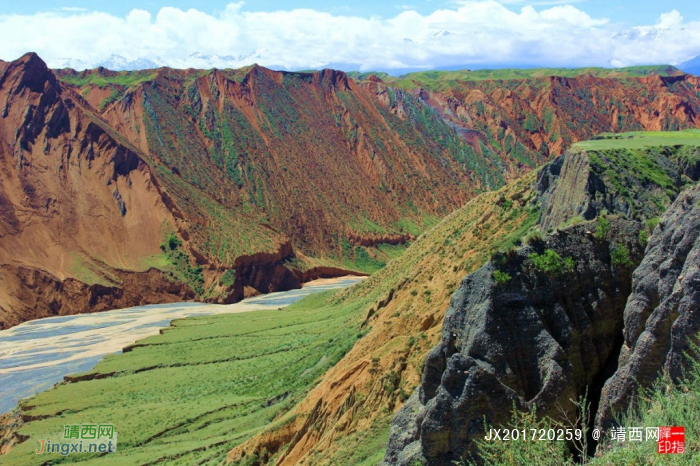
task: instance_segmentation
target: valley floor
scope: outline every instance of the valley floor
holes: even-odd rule
[[[21,434],[30,436],[30,440],[16,446],[3,460],[3,464],[16,465],[42,464],[61,455],[37,455],[38,439],[62,440],[64,424],[113,423],[119,435],[118,453],[104,457],[93,455],[69,455],[61,461],[97,464],[151,464],[162,460],[170,464],[218,464],[230,449],[259,432],[301,399],[319,376],[336,363],[360,338],[358,315],[353,308],[329,305],[333,291],[318,294],[282,310],[264,310],[253,313],[197,317],[176,321],[163,334],[140,341],[134,349],[123,354],[108,356],[91,371],[79,378],[85,380],[61,385],[28,401],[21,414],[28,419],[40,419],[27,425]]]

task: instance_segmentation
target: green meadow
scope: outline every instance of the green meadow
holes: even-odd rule
[[[690,146],[700,146],[700,129],[689,129],[681,131],[659,131],[616,133],[603,133],[590,140],[576,143],[572,145],[571,150],[586,150],[590,151],[595,150],[620,149],[640,149],[649,147]]]
[[[26,401],[24,415],[39,419],[25,425],[19,433],[31,437],[2,459],[3,465],[39,465],[51,460],[55,464],[88,462],[94,464],[219,464],[229,450],[274,422],[300,400],[320,376],[340,359],[360,337],[357,307],[337,303],[331,291],[314,295],[285,309],[190,318],[176,321],[161,334],[138,342],[130,351],[107,357],[91,371],[80,376],[97,376],[90,380],[66,383]],[[62,457],[58,453],[35,455],[40,439],[61,442],[64,424],[88,424],[113,423],[118,434],[118,451],[105,457],[94,454],[74,454]]]

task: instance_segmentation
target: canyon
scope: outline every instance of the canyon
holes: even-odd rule
[[[297,288],[307,280],[353,273],[363,275],[378,270],[441,219],[480,193],[499,187],[557,155],[570,143],[603,131],[679,129],[697,126],[700,111],[698,78],[675,72],[639,76],[631,74],[530,77],[510,80],[410,79],[385,82],[375,74],[355,79],[340,71],[276,72],[256,65],[236,70],[175,70],[165,68],[133,72],[50,70],[38,56],[30,53],[15,61],[0,63],[0,277],[0,329],[32,318],[102,310],[132,305],[193,299],[224,304],[261,293]]]
[[[11,62],[0,62],[0,330],[34,319],[158,303],[189,301],[228,304],[264,293],[295,289],[312,279],[354,275],[372,275],[352,288],[301,302],[282,316],[286,326],[313,315],[305,325],[317,332],[328,315],[335,322],[305,349],[302,365],[295,337],[273,351],[261,342],[257,359],[274,374],[276,351],[297,362],[287,376],[295,391],[281,391],[280,381],[265,380],[266,400],[250,399],[261,418],[242,436],[203,436],[194,450],[174,439],[183,458],[196,459],[209,448],[236,464],[401,464],[442,464],[474,454],[480,418],[494,424],[508,423],[511,405],[551,415],[560,407],[546,401],[573,399],[590,392],[596,426],[609,427],[615,411],[636,397],[635,378],[649,386],[660,367],[674,373],[696,323],[697,189],[692,187],[700,177],[696,132],[626,133],[700,128],[700,80],[675,70],[563,73],[475,77],[466,73],[417,73],[398,78],[377,73],[347,74],[339,71],[279,72],[255,65],[235,70],[53,71],[34,53]],[[254,367],[225,352],[227,332],[242,325],[277,336],[269,326],[281,318],[266,310],[267,322],[228,317],[184,321],[162,335],[127,352],[148,382],[162,371],[173,371],[173,391],[188,369],[214,374],[214,365]],[[22,422],[54,422],[60,414],[40,395],[3,421],[3,438],[23,452]],[[57,393],[75,400],[74,390],[92,387],[96,407],[101,404],[99,381],[109,376],[128,387],[135,373],[116,356],[95,367],[93,379],[67,379]],[[212,395],[210,412],[181,402],[205,418],[220,410],[239,420],[236,402]],[[163,353],[158,339],[192,349],[199,331],[207,335],[207,349],[190,358],[189,352]],[[227,375],[249,397],[252,381]],[[140,454],[169,460],[153,443]],[[211,429],[226,429],[224,415],[211,424]],[[563,411],[575,416],[575,406],[564,402]]]

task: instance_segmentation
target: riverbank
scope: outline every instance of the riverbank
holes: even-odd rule
[[[87,314],[46,318],[28,322],[0,332],[0,413],[10,411],[21,399],[47,389],[68,375],[88,371],[105,355],[118,352],[140,340],[159,333],[175,319],[203,315],[239,313],[282,308],[310,294],[348,286],[363,279],[357,276],[315,280],[306,284],[300,289],[257,296],[229,305],[221,305],[197,303],[180,303],[144,306]]]

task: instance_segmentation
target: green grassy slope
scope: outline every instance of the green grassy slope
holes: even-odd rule
[[[129,87],[137,85],[144,82],[150,81],[156,78],[157,72],[152,71],[134,71],[112,72],[101,74],[86,72],[75,74],[59,72],[59,79],[69,84],[80,87],[90,84],[101,86],[116,85]]]
[[[593,140],[574,144],[571,151],[583,151],[587,153],[591,172],[606,185],[605,199],[610,204],[614,204],[619,207],[628,206],[627,216],[632,219],[639,220],[651,218],[660,215],[684,187],[689,184],[700,166],[700,129],[674,132],[637,132],[613,134],[605,133],[600,135]]]

